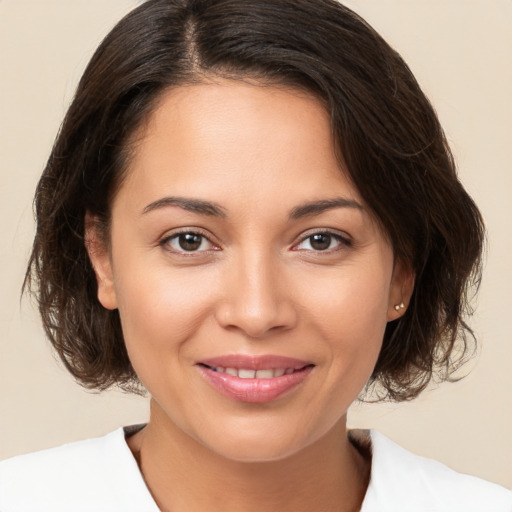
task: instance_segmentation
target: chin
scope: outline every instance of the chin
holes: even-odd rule
[[[303,430],[304,422],[298,423],[300,431],[294,426],[298,424],[293,421],[289,424],[280,426],[275,424],[266,426],[263,422],[256,422],[252,424],[238,425],[234,428],[224,428],[220,431],[216,429],[216,435],[201,439],[202,444],[215,453],[227,459],[238,462],[257,463],[273,462],[283,460],[293,456],[315,443],[322,437],[322,432]]]
[[[227,459],[235,462],[254,463],[263,463],[280,461],[289,458],[302,450],[303,446],[291,445],[290,443],[274,442],[269,443],[267,439],[263,439],[248,441],[242,441],[238,442],[234,439],[231,439],[228,445],[215,447],[216,453]]]

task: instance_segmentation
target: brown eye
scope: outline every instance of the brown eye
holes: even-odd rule
[[[322,232],[317,232],[303,238],[301,242],[296,246],[294,250],[309,251],[316,252],[329,251],[329,252],[338,250],[351,245],[350,240],[340,235],[326,231]]]
[[[325,233],[321,233],[310,236],[310,243],[311,247],[315,250],[321,251],[329,249],[331,244],[332,238],[331,234]]]
[[[212,249],[212,243],[202,234],[194,232],[182,232],[165,239],[162,243],[162,245],[167,246],[174,252],[180,253],[187,252],[203,252]]]
[[[203,237],[195,233],[183,233],[178,236],[178,241],[180,248],[186,251],[194,251],[198,249],[201,245]]]

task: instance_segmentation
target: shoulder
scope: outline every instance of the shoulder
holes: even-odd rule
[[[420,512],[512,512],[512,492],[500,486],[470,475],[461,474],[436,461],[415,455],[399,446],[378,432],[371,431],[372,466],[370,483],[361,512],[408,512],[412,510]]]
[[[0,462],[0,510],[8,512],[36,511],[43,512],[95,511],[152,512],[156,510],[134,459],[125,442],[123,428],[102,437],[68,444],[59,447],[13,458]]]

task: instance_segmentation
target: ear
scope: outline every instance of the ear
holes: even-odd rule
[[[414,288],[415,278],[415,274],[409,263],[406,263],[401,260],[395,260],[389,295],[388,306],[388,313],[387,318],[388,322],[395,320],[403,316],[409,305]]]
[[[100,221],[94,216],[87,212],[85,218],[85,245],[96,276],[98,291],[98,300],[106,309],[113,310],[118,308],[112,268],[112,264],[109,251],[100,230]]]

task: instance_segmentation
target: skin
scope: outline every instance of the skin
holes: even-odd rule
[[[380,350],[386,323],[404,313],[393,307],[411,296],[413,279],[410,272],[394,260],[393,251],[335,157],[328,113],[314,97],[292,89],[223,80],[169,90],[140,134],[127,176],[113,200],[110,248],[103,247],[89,219],[88,238],[90,255],[98,278],[98,299],[107,309],[119,308],[126,345],[133,367],[152,396],[149,426],[128,440],[148,486],[160,508],[176,512],[201,510],[246,511],[359,510],[368,482],[369,464],[347,439],[346,411],[370,377]],[[276,355],[298,358],[316,365],[304,382],[288,393],[266,404],[245,403],[223,396],[204,379],[196,364],[199,360],[227,354]],[[192,211],[163,199],[171,197],[207,201],[217,206],[220,214]],[[307,203],[343,198],[352,203],[296,216],[290,214]],[[201,234],[199,250],[184,252],[175,233],[183,231]],[[309,236],[329,232],[332,236],[328,250],[318,250]]]

